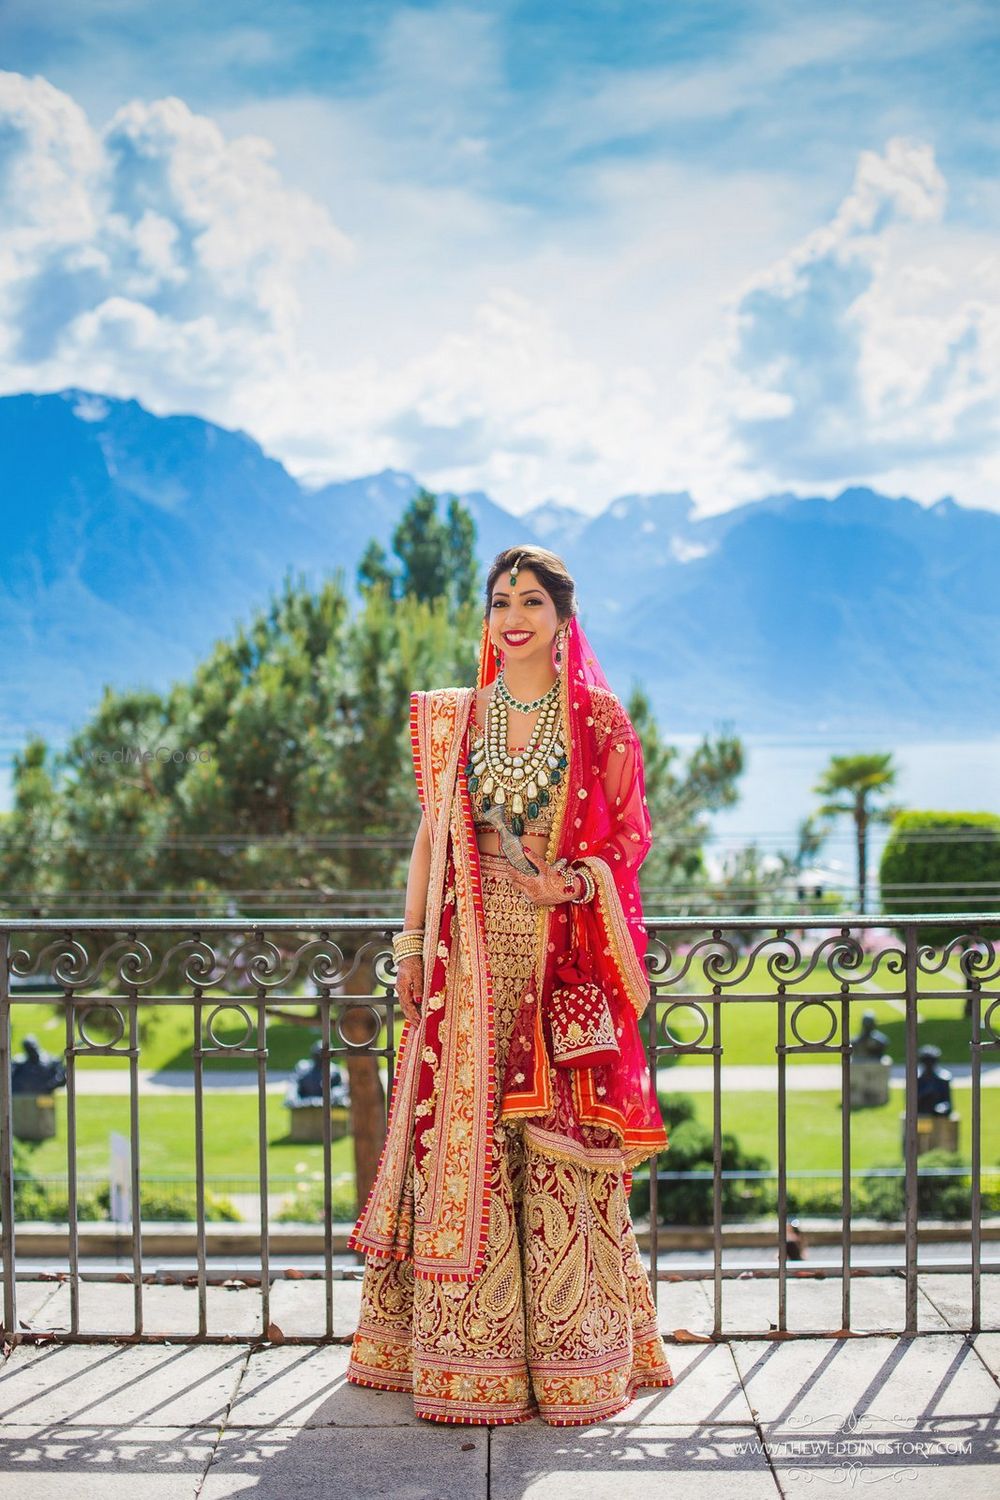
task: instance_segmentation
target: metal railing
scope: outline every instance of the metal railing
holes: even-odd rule
[[[0,924],[0,1211],[2,1215],[3,1327],[18,1329],[11,1031],[20,1005],[55,1004],[63,1013],[66,1084],[66,1164],[70,1324],[65,1339],[121,1338],[121,1333],[84,1332],[80,1326],[81,1238],[78,1217],[78,1063],[81,1058],[123,1059],[127,1064],[131,1192],[130,1247],[135,1337],[143,1337],[143,1223],[141,1217],[140,1061],[142,1012],[149,1006],[182,1007],[193,1021],[191,1096],[194,1128],[195,1238],[198,1327],[189,1334],[171,1333],[175,1341],[208,1340],[205,1136],[205,1071],[214,1059],[244,1057],[255,1066],[261,1331],[249,1338],[264,1338],[270,1321],[271,1244],[267,1115],[268,1015],[288,1005],[315,1005],[322,1059],[379,1058],[392,1088],[398,1021],[392,990],[391,932],[399,925],[378,919],[236,919],[191,923],[172,920],[18,920]],[[874,1270],[855,1263],[852,1206],[851,1035],[859,1008],[886,1001],[902,1014],[905,1054],[903,1141],[903,1256],[906,1333],[917,1332],[919,1276],[930,1268],[918,1261],[918,1005],[944,997],[969,1014],[969,1263],[933,1266],[969,1276],[971,1332],[982,1327],[982,1284],[983,1262],[983,1060],[1000,1056],[1000,958],[994,938],[1000,913],[943,914],[880,917],[647,918],[651,1002],[643,1023],[652,1071],[683,1057],[704,1058],[711,1070],[711,1272],[664,1269],[661,1193],[670,1189],[669,1159],[649,1163],[649,1249],[655,1295],[660,1280],[685,1274],[712,1281],[714,1337],[740,1336],[726,1325],[724,1284],[747,1270],[725,1263],[723,1225],[724,1034],[742,1006],[764,1004],[773,1009],[776,1140],[776,1267],[753,1272],[777,1277],[776,1332],[788,1333],[787,1284],[801,1273],[789,1253],[789,1059],[828,1056],[837,1062],[841,1111],[839,1179],[841,1204],[838,1264],[828,1271],[841,1279],[841,1329],[851,1329],[853,1280]],[[326,1327],[304,1343],[333,1338],[333,1282],[360,1276],[360,1266],[334,1265],[329,1075],[323,1067],[323,1219],[320,1275],[326,1280]],[[368,1013],[367,1036],[345,1035],[345,1011]],[[237,1017],[244,1033],[237,1038],[219,1036],[221,1019]],[[948,942],[932,944],[921,936],[931,929],[948,932]],[[681,1015],[698,1033],[686,1041],[676,1031]],[[824,1026],[820,1039],[807,1039],[811,1020]],[[865,934],[880,928],[879,944],[866,948]],[[97,1014],[112,1034],[93,1035]],[[672,1075],[672,1086],[683,1088],[685,1068]],[[888,921],[899,941],[884,942]]]

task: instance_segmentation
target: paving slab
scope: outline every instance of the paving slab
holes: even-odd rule
[[[994,1425],[984,1418],[973,1422],[950,1423],[941,1428],[934,1424],[901,1434],[878,1423],[822,1438],[766,1427],[762,1436],[783,1497],[796,1497],[880,1485],[882,1493],[898,1490],[918,1500],[939,1500],[943,1490],[959,1482],[963,1500],[996,1500],[1000,1449]]]
[[[1000,1332],[984,1332],[975,1336],[973,1341],[976,1352],[1000,1384]]]
[[[326,1329],[326,1283],[324,1279],[305,1280],[282,1278],[272,1283],[270,1300],[271,1318],[287,1336],[323,1337]],[[361,1282],[332,1279],[333,1331],[335,1337],[353,1334],[359,1322],[361,1303]]]
[[[860,1333],[901,1332],[905,1326],[905,1282],[899,1276],[853,1278],[851,1290],[851,1330]],[[841,1277],[825,1275],[787,1281],[787,1330],[795,1332],[822,1332],[839,1329],[842,1316]],[[729,1280],[723,1283],[723,1329],[727,1332],[766,1332],[778,1328],[778,1279],[748,1277]],[[920,1331],[942,1331],[951,1326],[929,1298],[918,1295],[918,1327]]]
[[[618,1500],[630,1497],[676,1496],[686,1500],[773,1500],[779,1494],[765,1455],[751,1450],[757,1435],[753,1426],[669,1426],[600,1424],[581,1428],[557,1428],[538,1422],[494,1429],[491,1434],[491,1500]]]
[[[75,1425],[150,1423],[160,1427],[191,1427],[220,1424],[234,1395],[248,1356],[245,1347],[142,1345],[129,1346],[73,1344],[21,1345],[17,1347],[0,1369],[0,1426],[41,1422]]]
[[[682,1280],[672,1281],[659,1281],[657,1305],[658,1327],[663,1334],[670,1338],[678,1329],[698,1334],[709,1334],[713,1326],[713,1288],[711,1282]]]
[[[43,1309],[58,1293],[61,1283],[55,1280],[19,1281],[15,1283],[16,1316],[19,1324],[32,1324],[43,1315]]]
[[[47,1424],[14,1424],[0,1428],[0,1494],[7,1500],[117,1500],[194,1500],[218,1438],[218,1430],[207,1428],[193,1429],[94,1425],[68,1428]]]
[[[350,1350],[345,1344],[313,1347],[296,1346],[261,1349],[250,1356],[226,1424],[234,1428],[264,1426],[313,1428],[333,1426],[372,1427],[418,1425],[411,1395],[357,1386],[345,1380]]]
[[[673,1387],[640,1389],[636,1397],[625,1410],[609,1420],[608,1425],[662,1426],[707,1423],[731,1423],[750,1424],[753,1419],[732,1352],[726,1344],[671,1346],[668,1351],[675,1382]]]
[[[930,1423],[998,1419],[997,1384],[966,1337],[947,1333],[910,1338],[878,1337],[778,1342],[736,1342],[731,1346],[752,1409],[760,1422],[802,1434],[827,1434],[879,1422],[890,1432],[908,1432]]]
[[[82,1280],[80,1284],[80,1331],[85,1332],[131,1333],[134,1326],[134,1293],[131,1285],[123,1282],[99,1282]],[[143,1333],[196,1333],[198,1328],[198,1306],[197,1287],[149,1282],[142,1287]],[[261,1300],[259,1287],[229,1288],[215,1285],[206,1287],[206,1303],[209,1333],[243,1335],[258,1331],[261,1324]],[[32,1322],[36,1328],[68,1330],[71,1316],[70,1283],[60,1282],[56,1295],[45,1302]]]
[[[489,1441],[486,1428],[422,1422],[418,1428],[396,1427],[376,1429],[335,1428],[270,1427],[250,1431],[228,1428],[223,1434],[200,1492],[200,1500],[223,1500],[252,1493],[253,1500],[287,1500],[291,1497],[347,1497],[351,1500],[485,1500],[489,1492]]]
[[[926,1274],[919,1277],[921,1291],[935,1306],[951,1327],[967,1331],[971,1322],[971,1277],[967,1274]],[[981,1325],[984,1330],[1000,1330],[1000,1273],[984,1273],[981,1278]]]

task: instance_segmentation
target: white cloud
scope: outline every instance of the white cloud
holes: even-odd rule
[[[211,390],[230,385],[251,352],[266,370],[288,372],[302,312],[297,288],[299,269],[314,256],[333,274],[351,258],[351,245],[321,205],[280,181],[268,141],[248,135],[228,142],[214,121],[193,114],[179,98],[124,105],[98,133],[71,99],[44,80],[0,73],[0,116],[8,134],[0,176],[0,294],[8,333],[2,377],[6,389],[108,380],[108,391],[135,390],[159,403],[199,401]]]
[[[735,309],[733,334],[717,369],[718,395],[728,410],[732,434],[742,447],[745,464],[784,484],[831,484],[862,475],[874,480],[908,462],[916,468],[931,459],[986,456],[1000,437],[1000,305],[995,258],[971,237],[950,239],[942,231],[947,188],[928,144],[895,138],[882,153],[861,152],[852,187],[830,220],[741,290]]]
[[[490,24],[463,11],[425,18],[411,11],[397,20],[376,66],[385,92],[373,99],[272,101],[227,116],[228,130],[174,98],[125,104],[97,131],[72,99],[43,80],[0,74],[0,119],[10,143],[0,158],[0,305],[8,333],[0,351],[0,387],[7,390],[77,385],[137,396],[156,411],[187,409],[249,431],[298,473],[342,477],[393,465],[439,488],[483,488],[516,511],[550,498],[596,510],[616,493],[688,487],[705,508],[720,509],[768,489],[876,481],[930,500],[947,490],[976,503],[996,503],[1000,269],[986,237],[948,223],[947,185],[928,144],[899,138],[858,156],[853,184],[817,227],[803,232],[803,197],[778,175],[735,171],[701,180],[697,166],[663,158],[603,160],[587,176],[589,217],[546,218],[463,180],[419,177],[389,150],[393,131],[415,134],[454,71],[440,147],[478,171],[495,152],[481,99],[502,86]],[[816,34],[795,33],[773,67],[794,67],[821,53]]]

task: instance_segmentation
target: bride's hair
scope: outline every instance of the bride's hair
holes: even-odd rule
[[[485,608],[488,616],[495,584],[501,573],[509,571],[515,561],[520,558],[519,568],[531,569],[552,599],[560,620],[565,621],[577,614],[575,583],[562,559],[548,549],[532,543],[506,548],[496,556],[489,571],[485,593]]]

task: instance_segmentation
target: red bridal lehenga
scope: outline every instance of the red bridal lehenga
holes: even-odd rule
[[[387,1135],[376,1180],[349,1242],[366,1256],[359,1320],[346,1377],[357,1385],[412,1393],[417,1416],[444,1422],[506,1425],[539,1416],[555,1426],[596,1423],[625,1408],[640,1386],[670,1386],[673,1381],[628,1209],[631,1168],[667,1144],[637,1024],[649,996],[637,871],[652,841],[639,741],[575,618],[568,626],[559,694],[565,765],[527,829],[549,833],[547,856],[584,863],[596,881],[595,897],[577,910],[601,987],[608,998],[620,1052],[614,1063],[570,1069],[553,1067],[547,1007],[570,907],[537,905],[508,879],[506,857],[480,853],[475,834],[483,796],[470,788],[467,767],[477,731],[474,688],[416,692],[411,697],[411,729],[417,786],[431,833],[421,1020],[403,1027]],[[493,677],[492,654],[484,626],[478,683]]]

